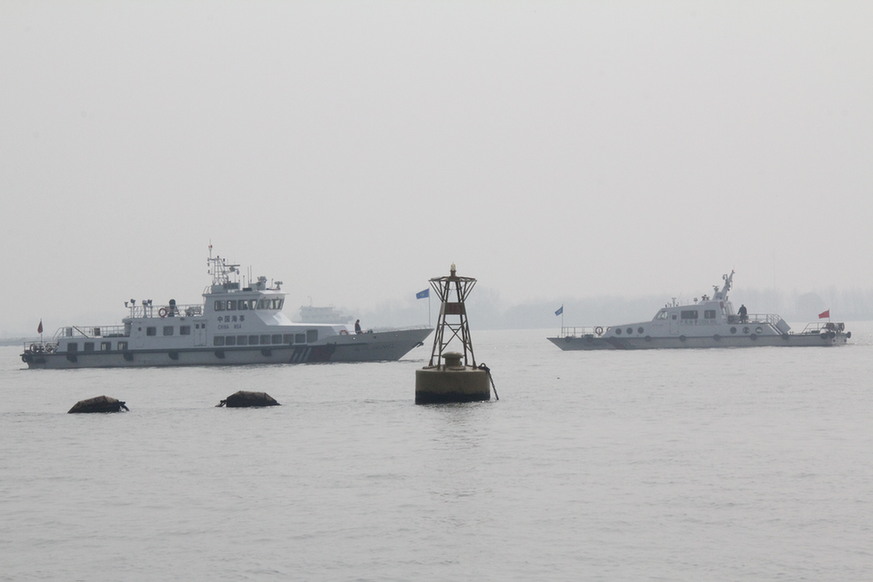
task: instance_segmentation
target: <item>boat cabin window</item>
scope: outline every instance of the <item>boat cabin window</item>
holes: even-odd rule
[[[149,336],[156,336],[156,327],[147,327],[146,330],[146,335]]]
[[[306,337],[304,333],[296,333],[294,337],[294,343],[302,344],[306,342]]]
[[[223,311],[224,309],[225,304],[223,300],[216,300],[214,303],[214,310],[217,311]]]
[[[694,320],[698,319],[698,311],[694,310],[682,310],[681,313],[681,317],[684,321],[686,319],[690,320]]]
[[[281,334],[273,334],[271,338],[273,344],[281,344],[282,342],[282,338]]]
[[[310,329],[312,330],[307,330],[306,335],[307,333],[307,342],[310,343],[316,342],[318,339],[318,330],[316,329]]]
[[[274,310],[281,310],[283,306],[284,299],[278,298],[273,298],[271,299],[261,299],[257,301],[257,309]]]
[[[229,346],[233,346],[236,345],[236,336],[227,336],[225,339],[225,345]]]
[[[666,320],[667,318],[667,311],[663,309],[656,314],[656,315],[654,319],[657,320]]]
[[[67,351],[70,352],[77,352],[78,350],[78,346],[77,342],[69,342],[67,345]]]
[[[250,335],[248,339],[248,344],[251,345],[258,345],[259,336],[255,335]]]
[[[224,346],[225,344],[225,340],[224,336],[215,336],[213,342],[215,347],[216,346]]]
[[[95,347],[93,342],[85,342],[84,345],[84,351],[87,352],[92,352],[96,351],[94,349]]]
[[[174,331],[174,327],[172,326],[163,326],[163,335],[166,336],[172,336]]]
[[[107,341],[103,341],[105,342],[101,342],[100,349],[102,351],[110,351],[111,349],[111,342]]]
[[[121,351],[126,351],[128,348],[128,342],[126,341],[119,341],[117,345],[117,349]]]
[[[260,338],[260,344],[263,345],[269,345],[270,343],[270,336],[268,335],[261,335]]]
[[[282,343],[285,344],[291,344],[293,340],[293,335],[291,334],[283,334],[282,339]]]
[[[190,325],[181,325],[179,329],[179,334],[182,335],[190,335],[191,333],[191,329]]]
[[[237,336],[237,345],[243,346],[248,345],[248,336],[244,335],[239,335],[241,336]]]
[[[716,310],[705,310],[704,313],[704,318],[707,319],[715,319],[716,317]]]

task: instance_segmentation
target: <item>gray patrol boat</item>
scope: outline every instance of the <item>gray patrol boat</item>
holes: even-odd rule
[[[660,309],[650,321],[632,323],[603,327],[562,327],[560,336],[546,338],[563,350],[634,349],[793,346],[830,347],[845,345],[851,334],[842,322],[823,321],[808,324],[802,331],[795,333],[783,318],[775,314],[748,314],[743,307],[736,313],[727,295],[731,289],[734,272],[723,275],[723,286],[715,286],[712,297],[706,295],[690,304],[680,304],[675,301]]]

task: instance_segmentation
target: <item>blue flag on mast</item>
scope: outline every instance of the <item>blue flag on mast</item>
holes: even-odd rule
[[[555,311],[555,316],[561,315],[563,312],[564,308],[563,304],[559,309]]]
[[[429,288],[426,289],[421,291],[417,293],[416,294],[416,299],[426,298],[429,297]]]

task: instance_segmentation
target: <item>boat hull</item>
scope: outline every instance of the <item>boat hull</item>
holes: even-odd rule
[[[22,360],[32,369],[115,368],[147,367],[208,366],[264,364],[299,364],[308,363],[397,361],[421,344],[431,331],[430,327],[353,335],[340,335],[319,344],[305,345],[240,346],[228,347],[195,347],[175,349],[139,349],[68,353],[56,352],[23,353]]]
[[[742,348],[771,346],[776,347],[832,347],[846,345],[849,334],[837,333],[818,334],[749,335],[739,336],[644,337],[624,338],[590,336],[576,337],[554,337],[546,338],[564,351],[581,350],[607,350],[670,349]]]

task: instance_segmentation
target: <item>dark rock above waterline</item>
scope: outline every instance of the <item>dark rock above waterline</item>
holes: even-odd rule
[[[125,411],[129,410],[125,403],[114,398],[102,395],[77,402],[67,413],[105,413]]]
[[[277,401],[265,392],[238,391],[220,402],[217,406],[238,407],[253,407],[276,406],[280,404]]]

